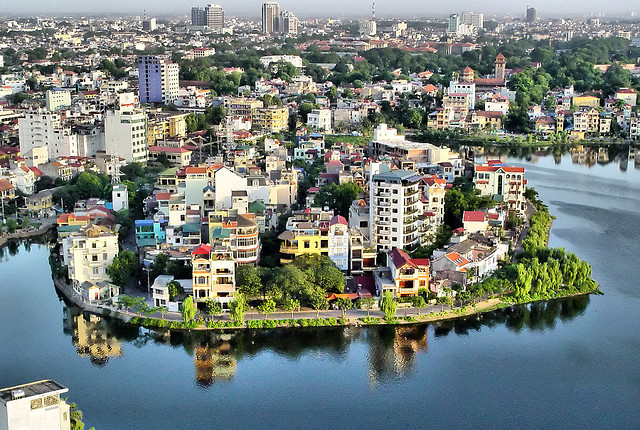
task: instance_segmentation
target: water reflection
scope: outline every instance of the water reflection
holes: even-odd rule
[[[426,352],[428,348],[427,337],[427,324],[407,326],[388,326],[371,328],[367,337],[370,347],[368,357],[370,372],[370,379],[372,383],[384,382],[392,379],[396,379],[407,375],[414,365],[416,356],[419,351]]]
[[[365,343],[368,349],[367,358],[371,383],[384,383],[410,375],[419,354],[427,353],[429,324],[359,328],[354,327],[277,329],[271,330],[249,330],[234,332],[190,332],[154,331],[127,326],[117,321],[83,313],[73,306],[65,306],[65,333],[70,335],[79,356],[89,356],[94,364],[104,366],[111,357],[122,356],[121,342],[127,342],[140,349],[150,342],[184,349],[193,359],[195,385],[205,388],[215,383],[233,380],[237,371],[242,371],[241,360],[269,351],[294,361],[305,355],[318,353],[330,356],[336,360],[343,360],[351,343]],[[447,336],[451,333],[460,336],[467,336],[483,327],[503,326],[514,332],[552,330],[559,321],[569,321],[584,313],[590,302],[590,296],[586,295],[504,308],[493,312],[432,324],[435,337]]]
[[[578,145],[574,146],[564,145],[557,145],[543,149],[527,146],[494,146],[488,145],[483,148],[473,147],[469,149],[471,155],[494,159],[499,159],[506,163],[508,157],[524,159],[535,163],[539,157],[551,156],[556,164],[561,164],[563,155],[571,154],[571,163],[588,167],[598,165],[605,165],[616,162],[621,171],[626,171],[630,165],[640,170],[640,147],[627,144],[612,144],[605,146],[590,146]]]
[[[64,307],[63,330],[65,334],[71,335],[73,345],[76,347],[77,354],[81,356],[88,356],[93,364],[100,366],[105,366],[111,357],[122,357],[122,352],[121,341],[115,337],[111,329],[111,324],[98,316],[89,313],[85,313],[76,307]]]

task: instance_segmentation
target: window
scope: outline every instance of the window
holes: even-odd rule
[[[309,241],[304,241],[303,243],[303,247],[306,249],[310,248],[310,245]]]
[[[99,275],[99,269],[98,267],[94,267],[93,270],[93,275]]]

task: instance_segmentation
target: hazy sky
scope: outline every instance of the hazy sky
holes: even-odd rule
[[[523,17],[527,4],[536,7],[540,16],[575,16],[604,13],[604,16],[616,16],[631,17],[631,12],[635,12],[636,18],[640,13],[640,0],[486,0],[482,2],[475,0],[464,0],[451,2],[416,0],[376,0],[376,11],[379,18],[398,16],[413,17],[437,16],[470,10],[488,15],[501,15],[510,14]],[[65,14],[141,14],[144,8],[148,16],[188,15],[192,6],[203,6],[213,0],[83,0],[0,0],[0,13],[25,15],[38,14],[60,15]],[[281,8],[290,10],[301,17],[316,16],[369,16],[371,12],[371,1],[367,0],[280,0]],[[259,17],[262,0],[222,0],[217,3],[222,5],[227,15]]]

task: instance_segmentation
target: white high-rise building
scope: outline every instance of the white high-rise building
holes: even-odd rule
[[[466,25],[471,26],[476,29],[484,27],[484,18],[482,13],[477,13],[464,11],[462,14],[461,19],[461,23]]]
[[[460,19],[458,15],[456,14],[451,14],[448,19],[447,26],[447,33],[458,33],[458,31],[460,24]]]
[[[421,235],[418,229],[419,225],[419,213],[420,197],[419,186],[421,178],[416,172],[404,170],[391,171],[388,166],[375,163],[371,164],[370,194],[370,210],[371,242],[376,248],[378,252],[391,250],[392,248],[405,249],[410,249],[421,244]]]
[[[222,30],[224,27],[224,13],[223,9],[221,5],[213,4],[208,4],[205,8],[205,25],[209,28],[215,30]]]
[[[167,60],[151,55],[145,55],[138,58],[139,86],[139,98],[141,103],[157,103],[170,104],[178,98],[179,86],[179,66]]]
[[[147,117],[145,113],[142,109],[132,109],[121,110],[113,110],[105,112],[105,145],[107,155],[116,155],[125,159],[127,163],[136,162],[146,164],[148,157],[147,130]]]
[[[51,112],[56,111],[62,108],[71,106],[71,95],[70,91],[54,88],[46,91],[45,95],[46,109]]]
[[[283,11],[280,16],[280,33],[287,35],[296,35],[298,32],[298,19],[292,12],[288,11]]]
[[[280,15],[280,5],[276,2],[265,2],[262,6],[262,34],[270,34],[279,33],[280,29],[279,27]]]
[[[359,21],[359,32],[361,35],[372,36],[376,35],[377,31],[377,24],[375,20],[373,19],[363,19]]]

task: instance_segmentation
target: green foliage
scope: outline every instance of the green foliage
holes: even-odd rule
[[[237,267],[235,272],[236,286],[237,290],[247,297],[257,296],[260,292],[261,286],[261,280],[259,272],[259,269],[252,265],[246,264]]]
[[[235,322],[239,323],[243,323],[244,319],[244,313],[249,308],[244,297],[241,293],[237,292],[235,295],[234,300],[229,303],[230,316]]]
[[[222,311],[222,306],[219,302],[214,300],[210,298],[205,301],[205,312],[210,315],[219,315]]]
[[[395,316],[398,305],[397,301],[393,297],[391,291],[385,291],[380,301],[379,308],[384,312],[386,321],[392,320]]]
[[[17,228],[18,224],[15,218],[7,218],[5,224],[6,224],[7,232],[10,233],[10,234],[15,232]]]
[[[314,201],[315,206],[325,207],[326,206],[335,211],[339,215],[347,217],[349,213],[349,209],[352,201],[356,199],[362,190],[356,183],[351,182],[348,182],[338,185],[334,183],[320,188],[315,196]]]
[[[167,286],[169,294],[169,299],[170,301],[174,301],[177,296],[184,294],[184,289],[181,285],[181,284],[174,280],[168,283]]]
[[[113,260],[113,262],[107,267],[106,272],[113,283],[119,286],[124,286],[132,279],[137,276],[139,269],[139,265],[137,257],[133,252],[126,250],[122,250]]]
[[[197,312],[197,310],[193,300],[193,296],[187,296],[183,302],[181,312],[184,322],[187,323],[193,320]]]
[[[423,296],[419,295],[417,296],[412,298],[412,302],[413,306],[419,309],[419,312],[427,306],[427,303]]]
[[[265,319],[270,314],[274,312],[275,312],[276,306],[276,302],[270,299],[265,301],[258,306],[258,310],[263,313],[265,314]]]

